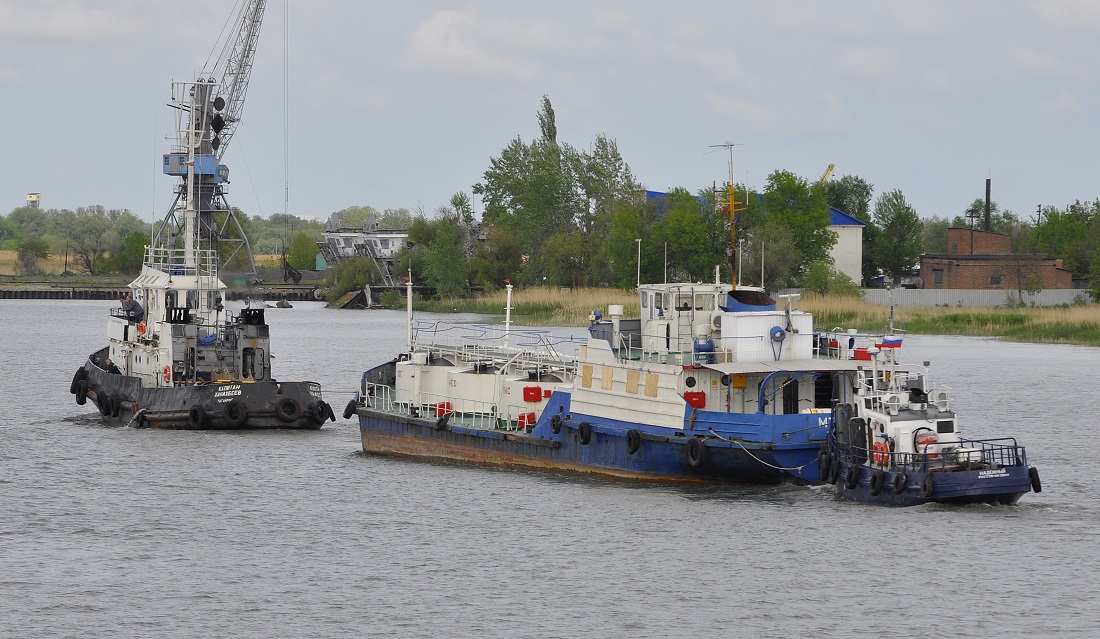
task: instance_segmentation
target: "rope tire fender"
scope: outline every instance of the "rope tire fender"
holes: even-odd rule
[[[686,450],[686,454],[688,465],[693,468],[699,468],[705,463],[707,454],[706,447],[702,439],[693,437],[687,441]]]
[[[223,413],[223,417],[227,426],[234,428],[242,426],[248,420],[248,413],[246,405],[240,399],[234,399],[226,404]]]
[[[899,495],[905,491],[907,480],[906,474],[903,472],[898,472],[893,479],[893,485],[892,487],[894,494]]]
[[[641,435],[639,431],[635,429],[630,429],[626,435],[626,447],[628,454],[633,455],[638,451],[641,445]]]
[[[582,445],[587,445],[590,443],[592,435],[592,425],[588,422],[582,422],[579,426],[579,440]]]
[[[195,404],[190,409],[188,415],[188,422],[191,428],[199,429],[203,427],[206,419],[205,410],[203,406],[199,404]]]
[[[854,489],[859,482],[860,470],[858,465],[853,464],[848,467],[848,473],[845,486],[849,489]]]
[[[343,419],[350,419],[355,412],[357,405],[357,401],[354,399],[348,401],[343,413]]]
[[[870,493],[872,496],[876,496],[880,494],[885,484],[885,472],[881,469],[876,469],[872,474],[870,482]]]
[[[281,421],[288,422],[296,421],[301,416],[301,406],[298,401],[293,398],[285,397],[275,403],[275,411],[276,415]]]

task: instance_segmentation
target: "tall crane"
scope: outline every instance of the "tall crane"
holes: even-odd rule
[[[241,119],[266,0],[250,0],[242,4],[219,58],[211,72],[191,82],[172,82],[172,106],[177,112],[177,133],[172,150],[163,157],[163,173],[181,178],[171,209],[153,237],[153,246],[176,247],[181,241],[186,252],[225,245],[231,249],[218,251],[220,268],[236,260],[251,277],[256,275],[255,263],[248,240],[235,213],[225,199],[226,186],[229,182],[229,170],[220,161]]]
[[[828,180],[832,173],[836,164],[830,163],[827,168],[822,177],[820,181],[823,185]]]

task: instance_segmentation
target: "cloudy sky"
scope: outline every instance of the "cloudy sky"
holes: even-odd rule
[[[881,192],[899,188],[921,216],[953,217],[983,193],[989,177],[996,203],[1025,217],[1037,206],[1100,198],[1100,3],[1094,0],[800,1],[466,1],[269,0],[242,122],[224,158],[231,171],[230,203],[253,216],[284,212],[321,219],[349,205],[419,209],[431,214],[456,191],[468,191],[512,138],[534,139],[540,98],[547,94],[556,110],[559,140],[586,149],[599,133],[613,139],[640,182],[650,189],[703,188],[728,176],[728,155],[712,145],[734,142],[736,180],[758,188],[778,168],[817,180],[833,162],[834,176],[859,175]],[[219,35],[236,10],[234,0],[0,0],[0,73],[4,152],[0,161],[0,214],[24,204],[27,192],[41,192],[44,208],[69,208],[97,204],[160,218],[171,202],[173,180],[158,173],[173,122],[168,107],[170,80],[192,79],[218,51]]]

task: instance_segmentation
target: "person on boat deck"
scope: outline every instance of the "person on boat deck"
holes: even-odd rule
[[[133,299],[132,294],[127,294],[120,300],[124,314],[131,322],[138,322],[142,321],[144,312],[143,309],[139,303]]]
[[[120,369],[114,364],[110,358],[107,358],[104,363],[104,368],[108,374],[121,374]]]

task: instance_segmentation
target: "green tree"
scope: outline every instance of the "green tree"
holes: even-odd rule
[[[287,259],[291,267],[298,270],[316,270],[316,256],[318,252],[317,239],[304,232],[299,231],[292,237],[287,257]]]
[[[763,211],[768,220],[788,228],[803,260],[799,267],[800,271],[810,263],[828,260],[829,251],[836,241],[836,234],[828,229],[831,221],[823,187],[820,183],[811,184],[806,180],[787,171],[776,171],[769,175],[763,199]]]
[[[840,178],[824,183],[826,201],[831,206],[868,224],[871,222],[871,204],[874,186],[858,176],[846,175]]]
[[[947,243],[947,231],[950,225],[947,219],[934,216],[933,217],[922,220],[922,242],[924,253],[941,254],[945,254],[948,252]],[[868,273],[873,273],[876,271],[871,271]]]
[[[43,273],[38,261],[49,258],[49,243],[43,237],[29,237],[24,239],[20,242],[17,256],[18,260],[16,270],[18,274],[25,275],[39,275]]]
[[[610,283],[621,288],[634,287],[639,276],[638,261],[639,246],[636,241],[643,237],[643,221],[639,210],[632,207],[623,207],[611,216],[607,245],[607,249],[610,265]]]
[[[729,242],[715,237],[715,228],[722,228],[723,221],[714,212],[713,199],[702,199],[693,195],[683,188],[675,188],[667,194],[668,209],[663,219],[653,225],[653,240],[663,248],[667,241],[669,278],[675,281],[713,281],[714,266],[727,264],[726,249]]]
[[[145,248],[151,241],[150,233],[143,231],[135,231],[126,235],[119,250],[112,255],[113,267],[121,273],[128,275],[136,275],[141,271],[144,261]]]
[[[833,295],[858,298],[862,297],[862,291],[859,285],[845,274],[837,272],[830,262],[815,262],[808,267],[802,279],[802,289],[807,292],[823,295]]]
[[[901,191],[895,189],[880,195],[875,203],[873,221],[879,232],[874,248],[875,260],[887,275],[891,276],[896,281],[909,274],[917,263],[923,248],[923,235],[924,227],[916,212],[906,201]]]
[[[426,283],[436,291],[437,296],[442,298],[464,296],[470,291],[464,267],[466,259],[462,242],[466,232],[452,219],[439,219],[428,223],[431,227],[431,239],[418,248],[423,260],[423,275]]]
[[[746,285],[756,285],[762,272],[764,279],[758,283],[764,290],[773,291],[794,285],[804,259],[794,240],[791,230],[776,221],[766,221],[742,236],[745,241],[741,263],[741,282]]]
[[[484,242],[475,244],[474,253],[468,264],[469,279],[472,283],[483,287],[486,292],[491,292],[500,288],[504,279],[514,278],[521,270],[523,254],[520,244],[513,231],[507,227],[490,229]]]
[[[103,259],[107,254],[118,249],[121,245],[121,240],[102,207],[97,206],[78,209],[75,213],[66,214],[67,222],[64,226],[63,234],[73,252],[75,261],[78,269],[90,275],[95,275],[101,272]]]

